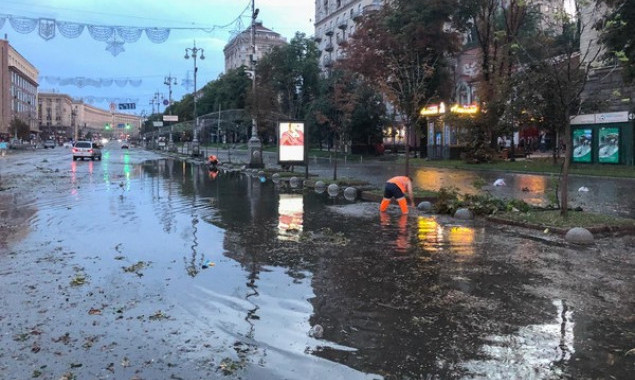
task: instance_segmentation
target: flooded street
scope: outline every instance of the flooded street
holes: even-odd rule
[[[73,161],[66,149],[41,150],[0,158],[0,378],[7,379],[356,379],[630,379],[635,371],[635,237],[602,237],[589,247],[572,246],[555,237],[539,232],[415,212],[402,218],[393,204],[390,214],[380,217],[375,203],[351,202],[309,189],[293,189],[242,173],[220,172],[216,177],[201,166],[138,149],[122,150],[111,144],[104,148],[102,161]],[[547,185],[538,181],[525,184],[534,189]]]

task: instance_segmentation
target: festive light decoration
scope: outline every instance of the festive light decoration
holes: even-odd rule
[[[163,27],[140,27],[96,25],[58,20],[49,18],[38,18],[22,17],[9,14],[0,14],[0,30],[7,20],[14,30],[19,33],[26,34],[38,30],[38,35],[45,40],[53,39],[56,35],[56,31],[66,38],[73,39],[79,37],[86,28],[89,34],[94,40],[107,43],[106,50],[115,56],[125,51],[123,44],[138,42],[144,31],[149,41],[158,44],[165,42],[173,29],[184,30],[197,30],[209,33],[218,30],[227,29],[236,23],[240,23],[241,18],[249,10],[248,5],[235,20],[228,24],[206,28],[196,27],[175,27],[171,28]]]
[[[71,85],[82,88],[87,86],[98,87],[110,87],[114,83],[119,87],[125,87],[126,85],[130,85],[134,87],[139,87],[142,83],[142,79],[118,78],[90,78],[82,77],[64,78],[53,76],[42,76],[41,78],[51,84],[55,85],[64,86]]]

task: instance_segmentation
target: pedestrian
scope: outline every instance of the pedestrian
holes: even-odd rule
[[[208,166],[211,168],[215,168],[218,164],[219,162],[217,156],[213,155],[209,155],[208,160]]]
[[[407,193],[411,205],[414,206],[414,202],[412,182],[410,178],[406,176],[396,176],[391,178],[386,182],[384,192],[383,198],[380,205],[380,212],[385,212],[390,204],[392,197],[396,200],[401,210],[402,214],[408,214],[408,204],[405,196]]]

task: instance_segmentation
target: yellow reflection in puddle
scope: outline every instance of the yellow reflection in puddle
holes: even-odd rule
[[[448,239],[450,244],[450,248],[452,252],[462,255],[474,255],[474,250],[475,232],[473,228],[467,227],[458,226],[454,226],[449,230]]]
[[[443,239],[443,228],[434,217],[426,217],[420,216],[417,220],[418,229],[417,234],[420,246],[426,250],[439,250]]]

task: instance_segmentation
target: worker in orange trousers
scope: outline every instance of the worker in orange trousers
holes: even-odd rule
[[[383,198],[380,204],[380,211],[385,213],[393,197],[396,200],[401,210],[402,214],[408,214],[408,203],[405,196],[407,195],[411,205],[414,206],[413,188],[411,179],[406,176],[396,176],[389,179],[385,185]]]

